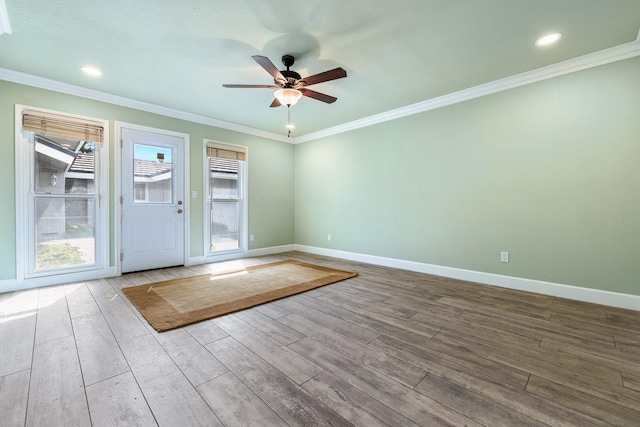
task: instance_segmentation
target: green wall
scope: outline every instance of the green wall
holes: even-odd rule
[[[204,138],[249,146],[249,233],[256,237],[250,249],[287,245],[292,243],[638,295],[640,293],[640,58],[632,58],[373,126],[301,144],[297,146],[0,80],[0,196],[4,202],[0,214],[0,280],[15,278],[14,104],[21,104],[110,120],[113,139],[115,120],[190,134],[191,190],[198,190],[199,198],[191,201],[191,257],[203,256],[202,142]],[[500,263],[500,251],[510,251],[510,263]],[[114,187],[112,166],[111,222],[113,231]],[[111,165],[116,148],[111,140]]]
[[[289,144],[150,113],[0,80],[0,198],[3,202],[0,217],[0,280],[16,278],[15,229],[15,146],[14,114],[15,104],[19,104],[110,120],[110,153],[111,201],[110,224],[113,231],[115,199],[114,182],[115,133],[114,122],[119,121],[190,134],[190,184],[189,193],[194,190],[198,191],[198,199],[190,199],[190,257],[203,256],[204,237],[203,232],[203,139],[207,139],[247,146],[249,150],[248,166],[249,200],[249,233],[255,235],[255,241],[249,243],[249,248],[253,249],[293,244],[293,163],[294,147]],[[111,239],[112,265],[114,236],[112,231]]]
[[[298,145],[295,150],[295,242],[300,244],[605,290],[640,295],[640,58],[635,58],[586,70],[400,119]],[[500,263],[500,251],[510,251],[510,263]]]

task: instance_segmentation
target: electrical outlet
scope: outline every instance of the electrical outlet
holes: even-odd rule
[[[191,192],[191,196],[193,199],[197,199],[198,195],[197,191],[193,191]]]
[[[501,256],[500,258],[501,262],[506,263],[510,262],[509,261],[509,252],[501,252]]]
[[[327,237],[327,241],[331,241],[331,234],[328,234]]]
[[[250,241],[252,241],[252,243],[255,239],[255,237],[252,233],[250,236]]]

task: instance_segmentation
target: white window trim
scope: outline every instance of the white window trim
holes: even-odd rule
[[[204,155],[203,166],[203,207],[204,245],[203,252],[207,262],[211,262],[237,258],[238,254],[242,254],[248,252],[248,189],[249,173],[248,169],[249,151],[248,147],[209,139],[203,139],[203,151]],[[231,250],[211,252],[211,228],[209,210],[210,202],[209,191],[209,166],[207,150],[208,144],[220,144],[235,147],[242,148],[245,153],[243,182],[241,195],[242,199],[240,205],[240,215],[241,221],[239,233],[239,248]]]
[[[32,172],[29,136],[23,132],[22,119],[23,112],[27,110],[45,113],[61,114],[57,111],[16,104],[15,109],[15,162],[16,170],[15,174],[16,206],[16,281],[17,289],[23,289],[114,276],[114,270],[110,267],[109,234],[109,193],[109,121],[80,115],[63,113],[64,115],[82,120],[98,121],[104,123],[105,137],[104,143],[96,144],[96,150],[99,150],[98,161],[99,174],[96,178],[96,198],[98,205],[96,211],[96,251],[95,264],[73,268],[29,273],[28,268],[28,259],[23,255],[29,253],[31,245],[29,240],[30,236],[30,215],[33,215],[28,196],[32,179]]]

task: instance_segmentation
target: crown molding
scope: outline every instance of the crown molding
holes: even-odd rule
[[[495,93],[606,64],[634,57],[640,55],[640,32],[638,38],[634,41],[526,72],[518,74],[413,104],[293,138],[289,138],[283,135],[229,122],[110,94],[20,72],[0,68],[0,79],[8,81],[126,107],[187,121],[292,144],[299,144],[420,113],[451,105]],[[1,7],[4,0],[0,0]]]
[[[107,93],[28,74],[6,69],[0,68],[0,79],[16,83],[48,90],[112,104],[192,122],[255,136],[290,143],[294,143],[286,136],[234,123],[182,111]]]
[[[571,59],[476,86],[399,108],[307,134],[296,137],[293,142],[299,144],[365,127],[447,106],[510,89],[549,79],[582,70],[626,59],[640,55],[640,34],[638,40]]]
[[[12,32],[7,10],[5,0],[0,0],[0,35],[5,34],[12,34]]]

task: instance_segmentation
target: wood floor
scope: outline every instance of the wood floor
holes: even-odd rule
[[[210,272],[215,264],[129,274],[118,278],[0,294],[0,426],[128,426],[314,426],[318,425],[403,426],[453,426],[596,425],[640,426],[640,313],[398,270],[295,252],[234,262],[245,266],[291,258],[361,273],[357,277],[275,302],[160,334],[154,332],[121,293],[123,287]]]

